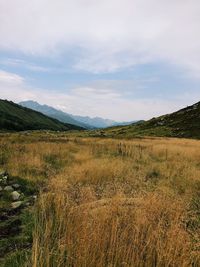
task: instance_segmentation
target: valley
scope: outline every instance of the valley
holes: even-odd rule
[[[200,0],[187,1],[133,0],[108,0],[104,1],[86,0],[52,0],[12,1],[0,0],[0,207],[0,267],[200,267],[200,33]]]

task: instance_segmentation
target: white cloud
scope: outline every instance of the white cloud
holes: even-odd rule
[[[181,66],[191,72],[200,78],[200,37],[199,33],[200,23],[200,0],[194,0],[94,0],[34,0],[30,1],[24,0],[18,0],[12,1],[4,0],[0,0],[0,50],[17,50],[24,53],[50,56],[60,53],[64,53],[73,48],[79,48],[79,55],[76,55],[76,61],[73,68],[94,72],[102,72],[115,71],[124,67],[128,67],[147,62],[151,62],[162,60],[172,64],[176,64]]]
[[[58,70],[49,67],[45,67],[31,63],[21,59],[5,58],[7,59],[4,59],[0,60],[0,64],[4,66],[18,67],[22,67],[26,69],[30,70],[34,72],[54,72]]]
[[[19,85],[23,84],[24,80],[23,77],[20,76],[16,74],[7,72],[2,70],[0,70],[0,83],[2,84],[6,83],[5,84],[9,86],[15,85]]]
[[[194,103],[200,96],[200,95],[182,95],[178,98],[174,98],[174,101],[156,98],[142,99],[143,98],[132,99],[125,95],[121,95],[118,90],[113,89],[112,82],[116,85],[117,81],[107,81],[94,82],[83,87],[72,88],[71,91],[67,91],[59,94],[57,91],[49,91],[39,88],[32,88],[29,86],[24,78],[16,74],[3,71],[0,70],[0,94],[2,99],[12,100],[18,102],[25,100],[35,100],[42,104],[46,104],[62,110],[69,113],[85,116],[98,116],[113,119],[120,121],[124,121],[140,119],[149,119],[152,117],[171,112],[177,110],[185,105]]]
[[[8,99],[13,100],[18,102],[19,101],[23,98],[31,99],[34,95],[32,91],[28,89],[27,88],[25,81],[25,80],[22,76],[12,73],[7,72],[2,70],[0,70],[0,93],[1,99]]]
[[[122,95],[118,92],[114,91],[116,90],[102,88],[88,87],[78,87],[71,90],[71,92],[72,94],[78,97],[88,98],[105,100],[106,99],[112,99],[122,97]]]

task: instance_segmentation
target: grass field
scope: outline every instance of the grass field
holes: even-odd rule
[[[24,210],[21,215],[22,227],[21,232],[15,237],[18,241],[20,236],[29,236],[32,245],[28,247],[17,245],[12,250],[1,258],[2,266],[13,267],[116,267],[128,266],[133,267],[165,267],[200,266],[200,141],[182,139],[148,138],[127,140],[96,138],[80,138],[62,133],[27,133],[25,134],[2,134],[0,138],[0,169],[8,171],[11,176],[26,182],[28,186],[34,189],[38,197],[34,205]],[[25,242],[23,238],[16,244]],[[13,237],[6,236],[7,241]],[[0,243],[0,248],[5,245]]]

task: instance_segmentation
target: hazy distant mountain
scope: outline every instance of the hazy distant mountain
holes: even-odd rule
[[[18,103],[21,105],[43,113],[44,114],[57,119],[63,122],[72,124],[89,129],[99,128],[103,128],[120,125],[128,125],[134,123],[134,121],[130,122],[117,122],[113,120],[105,119],[98,117],[93,118],[86,116],[81,116],[69,114],[62,111],[54,108],[47,105],[42,105],[34,101],[29,100],[31,101],[25,101]]]
[[[47,105],[42,105],[36,102],[37,101],[33,101],[29,100],[31,101],[23,101],[19,103],[21,106],[26,107],[31,109],[42,113],[48,116],[56,119],[62,122],[72,124],[80,127],[87,128],[87,129],[91,127],[90,126],[76,120],[70,115],[62,111],[56,109]]]
[[[113,120],[100,118],[101,117],[96,117],[92,118],[87,116],[84,117],[84,116],[71,115],[73,118],[83,123],[88,124],[96,128],[105,128],[120,125],[128,125],[133,123],[135,122],[117,122]]]
[[[83,128],[70,124],[63,123],[57,120],[47,116],[41,113],[14,103],[10,101],[4,100],[0,100],[0,130],[18,131],[33,130],[51,130],[60,131],[75,130],[79,130],[83,129]]]

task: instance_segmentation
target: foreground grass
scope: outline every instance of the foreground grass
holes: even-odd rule
[[[27,266],[42,267],[50,266],[54,267],[81,266],[89,267],[112,266],[200,266],[200,260],[200,142],[192,140],[166,139],[148,139],[122,140],[67,137],[63,134],[38,134],[5,135],[1,137],[0,163],[2,168],[8,170],[12,175],[24,178],[38,187],[41,192],[34,211],[33,242],[32,250],[22,254],[17,250],[11,266]],[[16,262],[20,255],[24,260]]]

